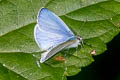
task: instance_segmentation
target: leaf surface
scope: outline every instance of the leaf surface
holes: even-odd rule
[[[81,71],[81,67],[84,67],[88,65],[94,61],[93,57],[92,56],[101,54],[102,53],[107,49],[106,47],[106,43],[107,43],[113,39],[119,32],[120,22],[120,1],[118,0],[64,0],[13,0],[0,0],[0,79],[3,80],[67,80],[66,76],[71,76],[76,74]],[[76,35],[78,35],[82,36],[84,42],[84,46],[83,47],[79,46],[78,50],[74,49],[70,49],[69,51],[65,50],[60,52],[56,55],[44,63],[42,64],[39,63],[40,55],[41,57],[41,52],[34,39],[33,31],[37,20],[37,14],[42,7],[45,7],[49,9],[55,13],[62,18],[62,19]],[[55,59],[59,56],[63,56],[65,57],[65,61],[58,61]],[[67,54],[67,56],[64,55]]]

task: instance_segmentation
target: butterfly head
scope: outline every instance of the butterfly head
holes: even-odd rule
[[[79,45],[83,45],[83,40],[81,36],[77,36],[77,40],[79,41]]]

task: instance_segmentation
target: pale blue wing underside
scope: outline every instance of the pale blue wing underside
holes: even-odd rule
[[[35,25],[34,34],[35,40],[40,48],[42,50],[46,50],[46,52],[42,53],[40,63],[41,61],[41,63],[45,61],[49,58],[53,56],[55,53],[56,55],[56,52],[60,50],[54,50],[53,54],[52,55],[48,55],[51,50],[53,50],[54,47],[54,49],[59,45],[70,40],[74,40],[75,38],[74,34],[73,33],[61,19],[52,12],[50,11],[46,8],[42,8],[40,11],[39,15],[38,13],[38,19],[36,27]],[[61,47],[60,49],[62,49]]]
[[[52,12],[50,11],[46,8],[42,8],[40,11],[40,13],[38,15],[38,23],[35,27],[34,33],[35,39],[38,45],[41,49],[42,50],[46,50],[52,47],[54,47],[62,43],[67,41],[72,38],[74,38],[74,34],[73,33],[61,19]]]
[[[42,30],[48,31],[52,33],[55,33],[67,36],[68,37],[74,36],[73,32],[69,29],[65,23],[56,15],[52,12],[50,11],[46,8],[42,8],[39,14],[38,15],[38,24]]]
[[[60,35],[56,33],[51,33],[47,31],[45,31],[39,28],[39,27],[38,23],[35,27],[34,32],[35,41],[36,41],[41,50],[47,50],[52,47],[54,47],[60,44],[69,40],[70,38],[63,35]]]

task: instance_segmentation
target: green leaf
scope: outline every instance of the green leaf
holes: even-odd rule
[[[26,54],[22,53],[18,54],[19,53],[15,53],[9,54],[11,53],[5,53],[7,54],[3,53],[3,55],[1,52],[0,59],[0,63],[4,64],[3,65],[3,66],[12,71],[29,80],[34,80],[41,79],[47,77],[48,77],[53,80],[56,80],[58,78],[60,80],[61,80],[62,77],[60,77],[64,74],[62,74],[64,70],[61,68],[55,68],[48,66],[50,65],[45,64],[41,64],[39,68],[36,62],[36,59],[34,58],[33,57],[31,54]],[[56,75],[56,72],[60,72],[58,73]]]
[[[1,63],[0,66],[0,80],[28,80],[26,79],[21,76],[17,74],[12,71],[8,70],[10,69],[5,68],[5,64],[4,67]]]
[[[118,0],[64,0],[12,0],[0,0],[0,80],[67,80],[66,76],[71,76],[76,74],[81,71],[81,67],[84,67],[88,65],[94,61],[94,60],[92,56],[101,54],[102,53],[107,49],[106,47],[106,43],[107,43],[113,39],[119,32],[120,22],[120,1]],[[82,36],[84,44],[83,48],[80,46],[77,50],[75,49],[66,50],[62,51],[44,63],[42,64],[39,63],[41,52],[34,39],[33,31],[37,21],[37,14],[42,7],[45,7],[49,9],[55,13],[63,19],[64,21],[75,34],[78,35]],[[65,57],[65,61],[58,61],[55,59],[59,56],[61,56]],[[67,54],[67,56],[64,55]]]

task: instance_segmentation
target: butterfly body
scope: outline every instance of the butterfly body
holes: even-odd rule
[[[38,19],[36,27],[35,25],[34,34],[35,40],[41,50],[42,50],[46,51],[41,54],[41,58],[40,62],[42,63],[49,59],[50,58],[58,52],[62,50],[67,48],[71,48],[78,47],[82,41],[82,38],[78,36],[76,37],[74,34],[61,19],[56,15],[52,12],[50,11],[46,8],[42,8],[38,14]]]

